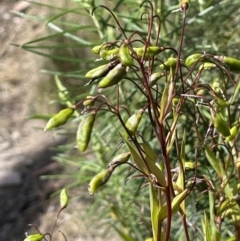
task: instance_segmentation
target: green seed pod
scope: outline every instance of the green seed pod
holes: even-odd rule
[[[110,64],[105,64],[93,69],[86,73],[85,77],[88,78],[92,79],[96,79],[102,77],[104,77],[109,71],[112,67],[112,65]]]
[[[187,57],[187,59],[185,61],[185,65],[188,67],[194,65],[199,59],[200,58],[202,57],[202,54],[198,53],[194,54],[193,54]]]
[[[150,85],[151,87],[157,84],[157,81],[163,77],[164,75],[165,77],[165,73],[153,73],[150,77]]]
[[[224,87],[223,81],[219,81],[221,80],[218,78],[214,78],[211,84],[211,86],[214,92],[218,94],[221,94],[221,96],[223,91],[222,90]]]
[[[101,49],[102,45],[96,45],[98,46],[94,46],[91,51],[93,51],[91,52],[95,54],[99,54],[99,53]]]
[[[216,98],[216,102],[219,107],[228,107],[230,104],[228,101],[224,100],[221,98],[217,96],[214,98]]]
[[[145,110],[141,109],[139,110],[129,118],[125,124],[125,125],[127,129],[131,136],[132,134],[133,136],[136,132],[140,122],[143,114]],[[127,139],[129,136],[129,135],[126,131],[123,136]]]
[[[224,108],[229,106],[230,104],[228,101],[223,99],[223,94],[216,93],[212,91],[210,93],[214,99],[217,106],[220,107]]]
[[[197,95],[200,96],[205,96],[206,94],[206,90],[204,89],[201,89],[197,90]]]
[[[85,151],[87,148],[90,140],[93,127],[95,119],[96,113],[94,112],[84,118],[80,123],[78,127],[76,138],[77,146],[80,151]]]
[[[100,57],[104,60],[111,61],[117,58],[118,57],[119,49],[117,46],[116,48],[115,48],[108,50],[103,50],[101,49],[100,53]]]
[[[68,205],[69,199],[66,189],[65,188],[63,189],[62,190],[60,194],[60,203],[61,209],[63,209],[67,207]]]
[[[238,128],[239,130],[238,126],[233,126],[230,130],[231,135],[227,137],[226,138],[226,142],[229,142],[233,140],[236,136],[238,132]]]
[[[94,106],[95,102],[95,98],[92,96],[87,96],[85,101],[83,103],[84,106]]]
[[[124,66],[132,66],[133,64],[133,59],[130,53],[130,50],[127,44],[124,42],[120,47],[119,51],[119,55],[120,61]]]
[[[123,78],[126,74],[126,67],[124,66],[120,63],[121,64],[116,65],[113,69],[109,71],[107,75],[99,82],[98,87],[101,88],[106,88],[115,85],[123,79]]]
[[[156,55],[163,51],[165,49],[162,47],[154,46],[151,46],[147,47],[147,49],[145,55],[145,59],[147,59]],[[133,48],[133,49],[136,53],[139,58],[141,58],[143,56],[145,49],[145,47],[139,47],[137,48]]]
[[[174,97],[172,100],[172,106],[176,107],[178,105],[179,101],[179,97]]]
[[[185,168],[188,169],[193,170],[195,167],[195,163],[193,162],[185,162]]]
[[[165,64],[161,64],[159,67],[164,70],[166,68],[168,70],[171,68],[175,69],[177,64],[177,60],[178,62],[177,58],[173,58],[171,57],[167,59],[168,60],[163,63]]]
[[[67,89],[62,83],[58,77],[59,76],[55,76],[55,82],[57,86],[58,91],[58,95],[60,99],[66,103],[70,96],[69,97],[69,93]]]
[[[26,241],[41,241],[44,237],[44,235],[42,234],[31,234],[33,235],[29,235],[23,240]]]
[[[231,58],[233,57],[221,56],[214,56],[215,59],[217,59],[225,64],[226,64],[230,71],[239,73],[240,71],[240,61],[239,59]]]
[[[51,118],[47,123],[44,129],[44,131],[48,131],[47,130],[55,128],[65,124],[68,120],[73,114],[75,110],[74,108],[69,108],[71,107],[64,109],[62,110]]]
[[[93,47],[91,51],[92,51],[92,53],[96,54],[100,54],[100,51],[104,51],[105,49],[105,51],[109,49],[111,46],[110,44],[103,43],[102,45],[98,45]]]
[[[231,208],[229,208],[224,212],[223,213],[221,217],[221,218],[225,218],[230,216],[234,216],[232,218],[234,221],[236,225],[237,225],[239,218],[240,209],[238,205],[236,204]],[[234,240],[236,241],[236,239]]]
[[[110,162],[108,166],[110,167],[111,166],[116,166],[126,163],[129,159],[131,155],[131,153],[129,152],[125,152],[127,153],[118,154],[120,155],[115,156],[111,162]]]
[[[113,168],[110,168],[106,169],[102,171],[92,178],[89,184],[88,189],[90,195],[93,195],[93,193],[108,181],[114,169]]]
[[[199,70],[205,69],[206,70],[212,69],[216,67],[216,64],[210,62],[207,62],[203,63],[201,66],[200,64]]]
[[[230,201],[229,199],[225,199],[221,204],[222,205],[216,206],[215,211],[216,214],[219,215],[220,215],[228,209],[234,206],[235,204],[236,206],[236,202],[234,201]]]
[[[224,63],[228,66],[230,71],[237,72],[239,73],[240,71],[240,60],[238,59],[233,58],[229,57],[224,57]]]
[[[224,136],[227,137],[231,135],[229,128],[227,124],[222,118],[220,114],[216,113],[214,114],[213,112],[212,117],[213,124],[216,130]]]
[[[187,10],[189,6],[189,0],[183,0],[179,3],[179,7],[181,11],[184,11],[185,8]]]

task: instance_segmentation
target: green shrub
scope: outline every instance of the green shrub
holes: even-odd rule
[[[75,181],[69,184],[69,189],[89,181],[89,193],[94,195],[95,201],[88,214],[95,214],[95,224],[113,228],[124,240],[238,240],[240,227],[239,188],[239,123],[240,84],[239,80],[240,60],[225,55],[237,53],[233,48],[225,48],[218,37],[212,35],[213,29],[218,29],[219,25],[207,26],[216,16],[223,17],[222,8],[231,13],[238,2],[233,1],[229,7],[224,1],[203,3],[193,1],[190,7],[188,1],[182,0],[177,8],[172,1],[145,1],[138,6],[135,1],[121,1],[111,3],[111,8],[104,5],[97,6],[87,1],[78,1],[80,7],[73,9],[58,9],[60,13],[48,19],[47,25],[60,32],[24,44],[22,48],[51,58],[79,64],[80,69],[64,72],[53,72],[61,102],[68,107],[51,118],[46,129],[57,127],[69,121],[63,128],[69,136],[74,136],[74,142],[63,147],[64,153],[55,158],[64,165],[78,167],[79,171],[69,174]],[[91,48],[94,55],[88,58],[81,56],[63,56],[43,53],[35,49],[49,48],[44,44],[61,35],[69,39],[69,44],[56,44],[56,48]],[[88,21],[81,25],[61,21],[61,17],[69,13],[84,14]],[[78,79],[67,88],[61,78]],[[89,31],[88,40],[78,36],[79,30]],[[231,37],[224,34],[222,41],[230,41]],[[226,26],[231,29],[231,14]],[[194,5],[198,5],[201,10],[198,14]],[[76,143],[79,151],[72,151]],[[202,25],[207,30],[200,36],[202,30]],[[69,106],[75,111],[69,114]],[[58,25],[62,25],[64,29],[60,31]],[[220,8],[213,12],[213,7]],[[100,209],[96,215],[96,208]],[[211,44],[206,43],[211,40]]]

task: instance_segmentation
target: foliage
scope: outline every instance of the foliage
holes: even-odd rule
[[[63,128],[69,136],[76,133],[76,140],[63,148],[64,153],[55,158],[64,165],[78,167],[79,171],[69,174],[75,181],[68,185],[74,187],[89,181],[89,192],[94,195],[95,201],[89,211],[90,215],[101,209],[95,217],[98,225],[112,228],[125,240],[232,240],[238,240],[239,234],[239,160],[239,131],[240,121],[239,117],[240,89],[239,75],[240,69],[240,60],[226,56],[236,54],[238,50],[234,50],[231,36],[223,32],[222,41],[229,44],[226,50],[219,37],[214,36],[214,29],[218,30],[219,25],[213,26],[211,30],[206,24],[214,19],[217,13],[225,21],[229,20],[227,27],[232,28],[231,16],[227,19],[224,11],[231,14],[235,10],[237,2],[233,0],[228,8],[226,1],[190,2],[183,0],[176,7],[176,2],[152,1],[139,2],[135,1],[117,1],[107,5],[94,5],[94,1],[78,1],[80,7],[72,9],[58,9],[59,13],[48,19],[46,25],[59,32],[21,45],[23,49],[55,59],[79,65],[82,69],[63,72],[47,71],[54,74],[61,103],[68,106],[48,120],[45,130],[59,127],[68,122]],[[85,48],[90,46],[94,55],[88,58],[76,55],[60,55],[39,51],[51,48]],[[61,21],[62,17],[70,13],[86,16],[87,21],[82,25]],[[70,43],[48,45],[51,40],[63,35]],[[78,79],[67,86],[60,78]],[[88,41],[78,33],[83,30],[89,32]],[[197,14],[197,10],[194,6],[198,5],[201,12]],[[72,150],[77,143],[78,152]],[[202,25],[207,29],[202,35]]]

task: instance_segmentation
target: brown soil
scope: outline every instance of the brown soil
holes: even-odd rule
[[[57,69],[56,64],[48,60],[23,50],[10,43],[21,44],[45,35],[47,30],[42,22],[27,19],[10,12],[13,10],[38,16],[44,16],[50,13],[45,8],[25,2],[6,0],[0,3],[0,79],[0,183],[0,241],[22,241],[25,237],[25,232],[36,233],[34,228],[29,229],[28,224],[33,222],[43,233],[50,232],[59,208],[58,197],[49,200],[50,195],[64,185],[64,181],[43,181],[39,178],[43,175],[61,173],[63,170],[58,163],[53,161],[52,156],[56,153],[49,149],[66,140],[50,133],[43,133],[45,121],[34,119],[27,119],[28,116],[40,113],[44,114],[55,113],[59,107],[55,105],[49,105],[49,101],[55,97],[52,81],[52,76],[40,73],[40,69]],[[87,230],[82,218],[89,204],[80,198],[75,200],[61,215],[56,231],[61,230],[66,236],[69,241],[100,241],[101,230]],[[57,1],[59,6],[75,4],[68,0]],[[86,189],[75,191],[73,195],[81,196],[81,193],[86,192]],[[56,239],[65,240],[60,232],[56,232]],[[119,240],[118,238],[105,238],[103,240]],[[39,2],[50,3],[43,0]]]

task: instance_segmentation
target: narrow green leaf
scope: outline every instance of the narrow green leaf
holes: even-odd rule
[[[221,236],[221,234],[217,228],[215,222],[215,211],[214,213],[215,208],[215,204],[213,194],[210,190],[208,193],[209,193],[209,205],[210,203],[209,207],[210,219],[211,232],[212,240],[217,241],[219,241]]]
[[[141,156],[139,154],[135,147],[126,139],[125,139],[122,137],[124,141],[128,147],[129,151],[130,151],[133,158],[137,166],[140,170],[148,175],[149,175],[149,173],[143,161]]]
[[[56,38],[66,35],[70,35],[71,32],[76,32],[82,29],[84,27],[76,27],[64,30],[63,30],[60,28],[56,26],[55,29],[58,33],[57,33],[43,37],[38,38],[25,43],[22,46],[22,48],[24,48],[30,45],[31,44],[42,42]],[[90,42],[83,41],[86,42],[84,45],[91,45]],[[53,27],[53,24],[50,25]],[[81,43],[83,42],[79,41],[77,42],[81,42]],[[75,37],[77,37],[76,35]]]
[[[142,158],[134,146],[126,139],[121,135],[119,131],[118,132],[119,134],[128,147],[137,166],[141,171],[148,175],[153,174],[156,178],[160,185],[165,188],[166,186],[166,182],[164,174],[162,172],[157,165],[150,160],[149,161],[147,155],[146,158],[147,163],[145,164]],[[151,173],[149,173],[149,171],[150,170]],[[145,165],[147,164],[148,166]],[[147,169],[149,168],[149,170]]]
[[[183,190],[184,190],[185,180],[184,176],[185,170],[185,147],[186,137],[186,133],[185,129],[183,134],[181,147],[180,160],[180,169],[178,177],[176,184]]]
[[[31,50],[30,48],[21,47],[24,49],[28,51],[39,55],[45,57],[49,57],[47,58],[58,60],[71,62],[80,63],[82,62],[82,60],[74,57],[65,57],[61,55],[57,55],[44,53],[40,51]]]
[[[130,235],[116,227],[117,226],[113,226],[113,227],[120,236],[124,241],[137,241],[130,236]]]
[[[240,82],[239,80],[235,88],[234,94],[233,94],[230,103],[231,101],[231,105],[235,100],[237,96],[238,98],[240,94]]]
[[[87,46],[92,46],[92,44],[90,42],[83,39],[75,35],[72,34],[71,35],[69,30],[64,30],[59,27],[56,25],[52,23],[49,23],[48,26],[57,32],[63,33],[62,35],[71,39],[75,41],[86,45]],[[78,30],[81,29],[87,29],[90,27],[86,26],[82,27],[82,26],[78,28]],[[71,30],[72,33],[75,30]]]
[[[152,184],[150,183],[149,182],[149,187],[150,201],[151,219],[152,227],[153,237],[153,241],[157,241],[158,233],[158,216],[159,210],[157,197],[154,189]]]
[[[204,213],[204,219],[202,220],[202,224],[204,237],[204,241],[213,241],[212,237],[211,239],[211,234],[209,221],[207,216],[205,211]]]
[[[174,197],[171,203],[172,215],[176,214],[178,212],[180,205],[182,202],[186,197],[188,190],[189,189],[185,189],[184,191]],[[163,221],[166,217],[167,219],[167,203],[165,203],[162,207],[158,207],[160,208],[158,218],[159,221]]]
[[[146,155],[149,159],[150,160],[155,163],[158,159],[158,156],[149,144],[145,142],[139,144],[143,147],[143,148],[146,154]]]
[[[216,157],[215,155],[210,148],[211,147],[205,146],[205,153],[206,157],[210,164],[216,172],[220,178],[222,178],[225,172],[224,171],[223,167],[221,163]]]
[[[172,125],[171,130],[169,132],[167,136],[167,152],[169,152],[170,151],[175,140],[176,125],[178,120],[178,116],[179,116],[175,110],[173,110],[173,117],[174,121]]]
[[[57,19],[69,13],[71,13],[76,12],[80,10],[79,7],[78,8],[70,9],[63,9],[65,10],[60,13],[55,15],[54,16],[47,20],[46,25],[46,26],[51,22],[52,22]]]

